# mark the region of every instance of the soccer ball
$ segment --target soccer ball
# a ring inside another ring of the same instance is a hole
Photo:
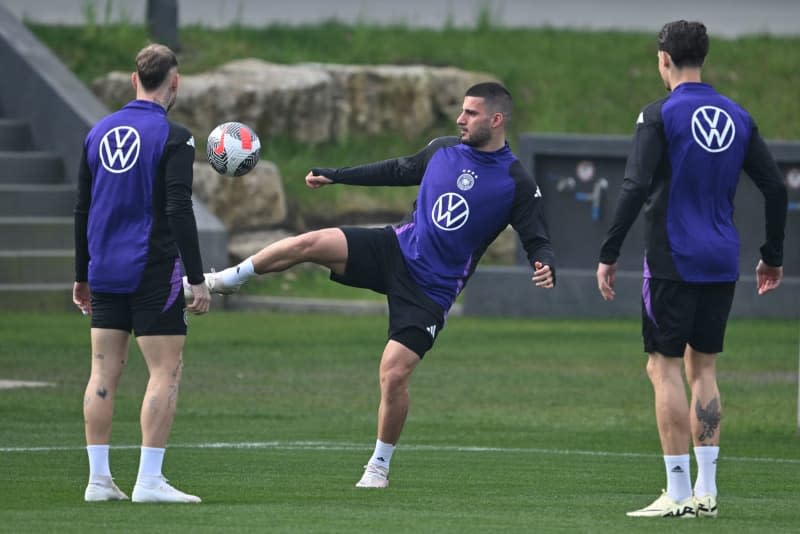
[[[241,176],[252,170],[260,159],[260,142],[258,137],[252,129],[246,125],[239,122],[227,122],[219,125],[212,130],[208,137],[206,150],[208,162],[214,170],[220,174],[228,176]]]

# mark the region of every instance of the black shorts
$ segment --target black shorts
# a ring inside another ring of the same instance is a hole
[[[348,257],[344,275],[340,276],[332,272],[330,279],[348,286],[368,289],[387,295],[389,314],[388,338],[397,341],[412,350],[421,358],[433,345],[436,338],[444,327],[445,321],[443,308],[427,296],[409,274],[394,231],[391,227],[373,228],[343,227],[348,247]]]
[[[657,352],[669,357],[682,357],[687,343],[697,351],[712,354],[722,352],[725,331],[735,292],[735,282],[701,284],[662,279],[645,279],[643,284],[642,297],[642,329],[645,353]]]
[[[177,258],[173,261],[162,262],[146,266],[139,287],[132,293],[92,293],[92,315],[91,324],[92,328],[123,330],[129,332],[133,331],[136,336],[173,335],[187,335],[187,323],[180,262]]]

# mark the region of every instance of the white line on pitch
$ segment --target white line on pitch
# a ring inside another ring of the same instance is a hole
[[[405,451],[457,452],[476,453],[501,453],[578,456],[641,458],[661,457],[659,454],[627,452],[597,451],[566,449],[520,448],[413,444],[401,444],[401,449]],[[371,445],[342,442],[308,441],[273,441],[271,442],[226,442],[170,444],[168,448],[203,449],[259,449],[292,450],[344,451],[371,451]],[[38,447],[0,447],[0,453],[52,452],[85,450],[84,446],[42,446]],[[722,461],[769,463],[800,464],[800,459],[759,457],[721,457]],[[138,449],[140,445],[111,445],[114,450]]]

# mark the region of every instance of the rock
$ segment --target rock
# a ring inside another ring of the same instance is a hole
[[[243,122],[252,127],[262,140],[262,144],[272,138],[287,136],[297,141],[314,143],[329,140],[333,91],[330,75],[321,68],[310,66],[301,68],[270,63],[254,59],[245,59],[226,64],[211,73],[183,76],[176,104],[171,114],[175,120],[199,132],[208,132],[219,123],[233,120]]]
[[[285,237],[289,237],[293,234],[284,230],[258,230],[260,231],[241,232],[230,235],[228,246],[228,250],[233,262],[238,262],[256,253],[264,247]]]
[[[261,160],[252,171],[242,177],[231,177],[219,175],[206,162],[195,162],[193,194],[206,205],[211,212],[219,218],[229,233],[233,234],[249,230],[280,226],[287,218],[287,205],[280,174],[276,166],[268,161]]]
[[[200,141],[219,123],[234,120],[246,123],[265,141],[277,137],[288,137],[297,141],[313,143],[343,140],[355,134],[378,134],[391,133],[413,138],[443,119],[454,120],[460,109],[464,92],[474,83],[495,79],[492,75],[448,67],[373,65],[306,64],[288,65],[274,64],[257,59],[241,59],[205,73],[181,76],[176,103],[170,113],[171,118],[189,128]],[[109,108],[116,109],[134,97],[129,73],[113,72],[93,82],[92,89]]]
[[[479,264],[483,265],[517,265],[517,251],[519,246],[519,240],[518,235],[510,225],[505,230],[501,232],[495,240],[487,249]]]

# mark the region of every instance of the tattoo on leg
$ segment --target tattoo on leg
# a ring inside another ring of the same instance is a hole
[[[181,357],[178,362],[175,369],[173,370],[171,375],[175,382],[169,385],[168,404],[175,404],[178,396],[179,386],[179,382],[183,364]]]
[[[96,392],[99,397],[103,399],[105,399],[108,393],[105,387],[103,386],[101,386]]]
[[[698,400],[695,410],[697,419],[703,426],[703,430],[698,437],[698,441],[703,441],[712,437],[719,426],[721,419],[721,415],[718,398],[713,398],[704,409]]]
[[[100,360],[104,360],[105,357],[104,354],[100,353],[97,353],[95,356],[95,358]]]

